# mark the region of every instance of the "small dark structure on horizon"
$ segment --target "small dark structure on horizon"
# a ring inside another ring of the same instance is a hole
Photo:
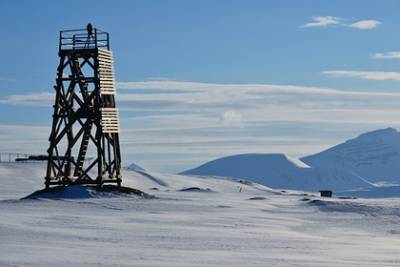
[[[57,79],[54,88],[56,93],[55,98],[52,128],[50,133],[45,183],[45,187],[75,184],[92,185],[101,186],[106,183],[114,183],[121,187],[121,157],[119,139],[119,116],[115,101],[115,84],[112,52],[110,50],[109,34],[88,24],[86,29],[61,31],[59,37],[59,65],[57,69]],[[94,159],[91,161],[85,160],[89,154]]]
[[[320,192],[320,196],[323,197],[330,197],[328,198],[332,197],[333,193],[331,190],[320,190],[322,191],[318,191]]]
[[[49,157],[46,155],[28,155],[25,157],[19,157],[15,158],[15,162],[33,161],[48,161]],[[57,157],[53,156],[53,159],[59,160],[63,160],[65,158],[61,156],[59,157]]]

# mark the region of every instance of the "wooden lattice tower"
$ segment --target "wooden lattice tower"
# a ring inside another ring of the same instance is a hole
[[[59,43],[59,56],[60,60],[57,72],[56,86],[54,86],[56,92],[52,128],[49,140],[50,144],[48,151],[47,173],[45,179],[46,188],[55,185],[84,184],[101,186],[106,183],[114,183],[121,186],[121,157],[119,141],[119,117],[115,102],[115,86],[113,58],[109,43],[109,34],[93,27],[89,24],[86,29],[61,31]]]

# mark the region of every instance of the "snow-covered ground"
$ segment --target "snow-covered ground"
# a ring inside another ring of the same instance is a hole
[[[256,184],[212,177],[198,177],[129,171],[124,171],[124,185],[134,187],[156,196],[153,200],[133,197],[98,197],[79,199],[51,200],[18,200],[38,189],[42,189],[44,166],[39,163],[0,164],[0,266],[400,266],[400,199],[336,199],[326,200],[296,192],[281,192]]]

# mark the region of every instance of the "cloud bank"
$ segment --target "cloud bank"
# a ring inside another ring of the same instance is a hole
[[[339,77],[352,78],[356,77],[357,78],[361,78],[367,80],[371,80],[384,81],[393,80],[397,81],[400,80],[400,72],[390,72],[368,71],[360,71],[338,70],[331,70],[329,71],[323,71],[322,73],[327,76],[330,77]]]
[[[371,57],[374,59],[400,59],[400,52],[398,51],[391,51],[393,52],[377,53],[373,54]]]
[[[229,84],[180,81],[129,81],[117,83],[118,90],[117,99],[121,117],[121,142],[126,164],[133,161],[148,168],[163,171],[179,171],[196,165],[217,157],[240,153],[270,153],[283,152],[295,157],[317,152],[364,131],[383,127],[400,125],[400,112],[397,107],[400,100],[400,93],[351,91],[327,88],[286,85],[262,84]],[[14,95],[3,97],[0,101],[2,105],[19,105],[36,107],[40,106],[47,107],[52,105],[54,94],[43,91],[38,98],[36,94]],[[41,144],[40,148],[46,147],[50,128],[48,126],[32,131],[32,139]],[[22,134],[30,130],[26,127],[17,129]],[[14,130],[4,127],[10,130],[8,134],[12,136]],[[25,144],[12,144],[24,148]]]

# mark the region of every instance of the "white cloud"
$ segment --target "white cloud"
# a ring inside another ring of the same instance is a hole
[[[237,126],[242,127],[242,114],[239,113],[233,110],[228,110],[230,111],[226,111],[223,113],[222,120],[223,124],[227,126]]]
[[[348,27],[353,28],[364,30],[368,30],[376,28],[383,23],[377,20],[360,20],[349,24],[343,23],[341,22],[347,19],[331,16],[315,16],[314,18],[313,16],[311,21],[304,24],[300,27],[307,28],[324,27],[329,26],[336,25],[344,27]]]
[[[329,16],[314,16],[316,17],[312,17],[311,22],[306,23],[301,26],[304,27],[323,27],[331,25],[336,25],[340,23],[341,19],[337,17]]]
[[[332,70],[330,71],[323,71],[322,73],[328,76],[333,77],[348,77],[350,78],[355,77],[364,79],[369,80],[377,80],[381,81],[394,80],[400,80],[400,72],[390,72],[368,71],[358,71],[336,70]]]
[[[375,59],[400,59],[400,52],[398,51],[391,51],[393,52],[377,53],[372,55],[371,57]]]
[[[382,22],[375,20],[361,20],[359,21],[358,21],[347,26],[354,28],[365,30],[373,29],[379,26]]]
[[[0,99],[0,103],[5,104],[19,105],[26,106],[35,106],[50,107],[52,102],[54,101],[54,99],[55,95],[51,93],[47,92],[39,92],[37,93],[21,94],[8,96],[2,99]]]

